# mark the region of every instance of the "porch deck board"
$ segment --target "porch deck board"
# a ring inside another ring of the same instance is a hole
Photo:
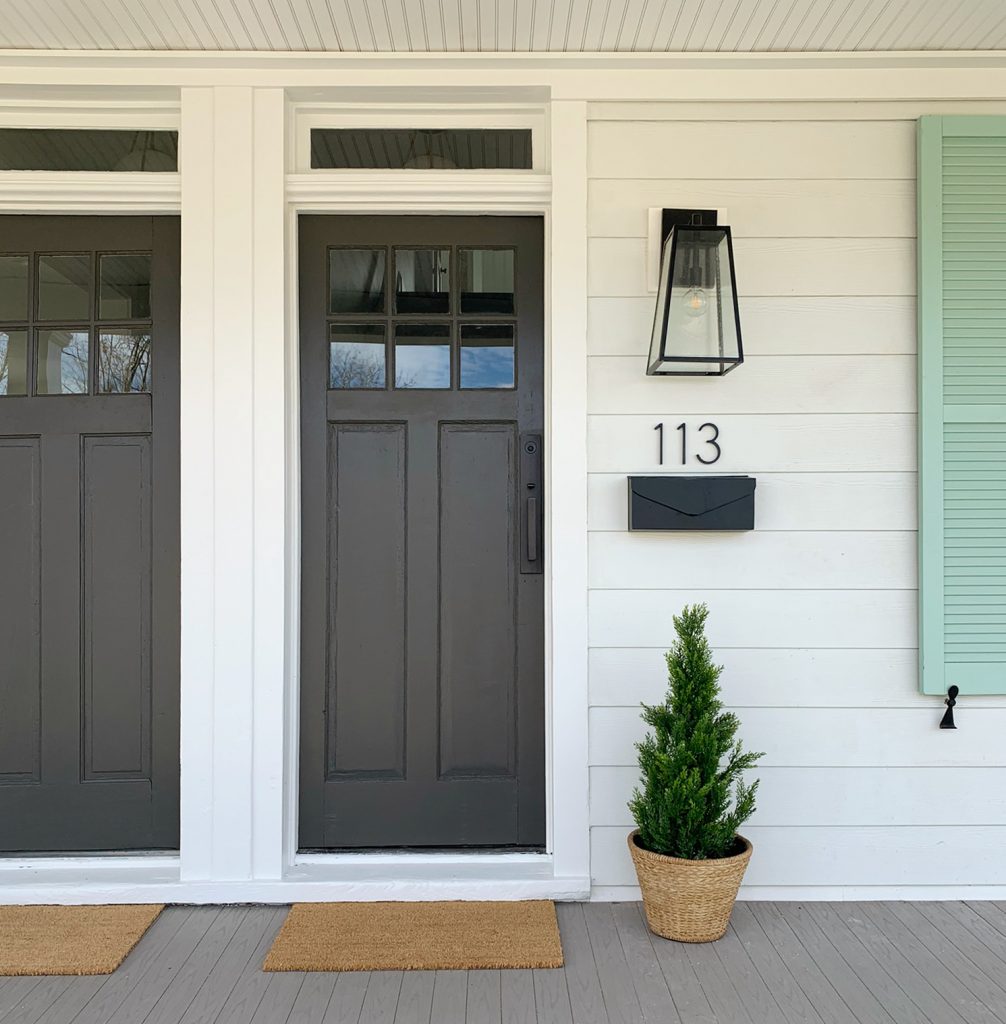
[[[739,903],[727,935],[719,943],[691,946],[670,943],[649,934],[638,904],[561,905],[558,913],[567,962],[563,970],[264,974],[260,965],[285,915],[285,907],[170,907],[162,914],[117,972],[105,978],[0,978],[0,1024],[658,1024],[1006,1024],[1006,905],[970,902],[966,903]]]

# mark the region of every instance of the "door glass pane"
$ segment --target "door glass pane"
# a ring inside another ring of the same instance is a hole
[[[451,383],[450,328],[448,324],[398,324],[395,331],[395,388],[449,388]]]
[[[329,309],[330,313],[379,313],[385,310],[385,301],[386,251],[382,249],[329,249],[329,272],[330,288]]]
[[[460,249],[460,270],[461,284],[460,311],[464,314],[512,314],[514,310],[514,251],[510,249]]]
[[[0,255],[0,320],[9,320],[22,321],[28,319],[28,255]]]
[[[426,170],[481,169],[530,169],[532,165],[532,133],[530,129],[437,129],[313,128],[310,135],[312,168],[372,168]]]
[[[103,393],[126,393],[149,392],[151,388],[150,368],[151,346],[151,335],[149,331],[125,329],[100,333],[99,338],[98,363],[98,392]]]
[[[38,332],[38,364],[36,393],[40,395],[83,394],[88,393],[88,361],[89,335],[87,330],[44,330]]]
[[[0,396],[27,395],[27,331],[14,331],[0,330]]]
[[[40,256],[38,267],[38,318],[44,320],[62,320],[85,319],[90,318],[90,290],[91,264],[89,255]]]
[[[151,258],[149,254],[110,254],[99,257],[99,318],[106,320],[145,319],[150,317],[150,300]]]
[[[398,313],[415,314],[429,313],[436,314],[450,313],[450,278],[449,280],[450,249],[397,249],[395,255],[396,279],[395,309]]]
[[[514,327],[508,324],[483,324],[479,325],[462,325],[460,335],[460,387],[476,389],[514,388]]]
[[[177,172],[178,132],[159,130],[2,128],[0,132],[0,170]]]
[[[386,357],[385,328],[383,324],[331,324],[330,329],[329,378],[328,388],[333,389],[359,388],[368,389],[380,389],[386,386]]]

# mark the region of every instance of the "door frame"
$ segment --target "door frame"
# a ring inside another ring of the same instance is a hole
[[[583,884],[589,877],[587,615],[586,216],[587,109],[581,100],[549,104],[550,175],[480,172],[460,179],[449,172],[310,172],[287,175],[286,260],[286,463],[287,469],[286,734],[283,863],[333,882],[363,862],[389,868],[441,867],[448,871],[459,863],[478,863],[499,879],[493,889],[505,897],[510,870],[522,868]],[[300,513],[299,282],[297,219],[301,213],[371,215],[534,215],[542,217],[544,234],[544,282],[545,529],[550,556],[545,579],[545,742],[546,840],[545,853],[298,853],[300,574]],[[400,882],[394,891],[397,898],[408,898],[409,882]],[[523,885],[522,872],[515,870],[513,882]],[[563,187],[553,192],[555,178]]]
[[[181,128],[180,173],[4,172],[0,181],[0,212],[182,214],[182,439],[181,849],[177,855],[6,858],[0,868],[0,903],[80,903],[126,901],[230,902],[335,899],[584,898],[590,889],[587,649],[587,101],[542,101],[549,167],[531,172],[297,172],[275,138],[294,124],[296,107],[285,88],[203,83],[170,88],[131,109],[132,92],[121,83],[106,90],[110,99],[81,111],[75,98],[33,99],[3,122],[42,127]],[[546,765],[547,845],[545,854],[297,854],[299,574],[299,401],[296,218],[301,213],[533,214],[543,216],[545,236],[546,527],[551,561],[546,580]],[[221,364],[235,355],[241,370],[221,384],[200,371],[200,359],[214,350]],[[214,422],[214,411],[236,397],[241,405],[236,422]],[[514,87],[496,84],[494,94],[504,102]],[[468,99],[460,89],[455,109]],[[338,123],[338,97],[330,105]],[[252,592],[245,584],[255,566]],[[213,202],[225,190],[228,204]]]

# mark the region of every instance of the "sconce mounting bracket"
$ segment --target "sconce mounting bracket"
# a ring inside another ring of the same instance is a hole
[[[691,209],[663,208],[661,212],[661,247],[674,226],[716,226],[718,222],[718,211],[714,209]]]

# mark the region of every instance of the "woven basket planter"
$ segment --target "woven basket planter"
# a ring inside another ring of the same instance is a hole
[[[697,943],[717,940],[725,934],[740,885],[752,852],[752,843],[740,836],[736,837],[743,845],[741,852],[725,858],[702,860],[681,859],[647,851],[636,843],[637,829],[628,836],[628,844],[640,885],[648,925],[654,933],[672,940]]]

